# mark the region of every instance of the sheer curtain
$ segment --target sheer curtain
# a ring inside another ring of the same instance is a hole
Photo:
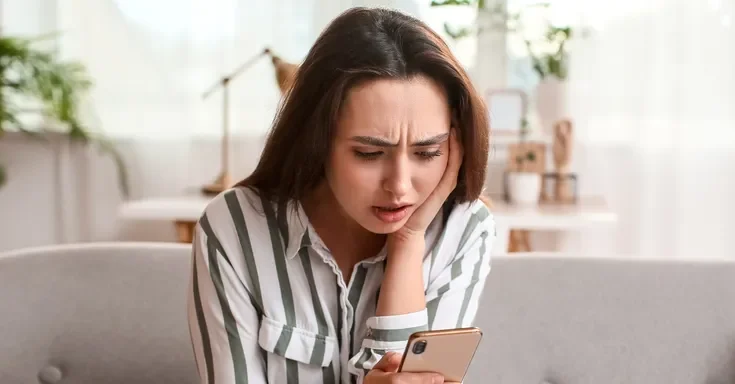
[[[317,31],[314,24],[315,1],[289,0],[258,2],[243,0],[197,0],[191,1],[161,0],[153,2],[142,0],[69,0],[60,2],[60,28],[68,32],[61,48],[64,53],[82,60],[90,69],[95,81],[91,112],[104,124],[105,130],[119,136],[155,138],[177,137],[184,133],[197,136],[217,135],[221,126],[221,96],[202,101],[202,93],[221,77],[268,47],[287,60],[298,60],[304,55]],[[233,129],[238,133],[262,133],[269,122],[279,97],[270,63],[265,57],[231,84]]]
[[[325,21],[324,16],[335,15],[340,10],[338,2],[307,0],[252,1],[246,0],[193,0],[189,1],[163,0],[61,0],[58,4],[59,28],[64,31],[60,49],[66,56],[84,61],[94,79],[95,86],[86,106],[86,116],[91,123],[113,137],[129,155],[133,192],[138,195],[168,195],[211,182],[219,171],[219,142],[224,118],[222,92],[217,90],[204,100],[202,94],[220,79],[268,47],[285,60],[298,63],[303,57]],[[272,64],[266,56],[260,56],[249,69],[231,82],[229,123],[233,138],[231,167],[236,178],[246,175],[254,165],[259,147],[275,113],[280,97]]]
[[[610,2],[597,0],[575,2],[583,24],[590,28],[589,35],[574,42],[571,78],[571,105],[581,149],[576,161],[581,174],[582,192],[603,194],[620,214],[620,225],[613,232],[577,239],[583,249],[645,256],[670,257],[733,257],[732,231],[735,226],[735,105],[735,3],[731,0],[629,0]]]

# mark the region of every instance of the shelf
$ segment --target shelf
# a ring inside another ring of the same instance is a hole
[[[521,142],[520,137],[515,135],[501,134],[494,135],[491,133],[490,139],[490,143],[491,147],[498,148],[504,148],[511,144],[515,144]],[[525,141],[534,142],[541,142],[548,145],[551,145],[553,141],[551,135],[545,134],[537,134],[535,135],[531,135],[526,138]]]

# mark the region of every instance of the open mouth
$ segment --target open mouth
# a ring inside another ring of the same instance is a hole
[[[382,211],[391,212],[396,212],[408,207],[408,205],[401,205],[403,206],[389,207],[374,207]]]
[[[382,221],[387,223],[391,223],[399,221],[403,219],[407,215],[408,209],[412,206],[408,205],[403,205],[399,206],[393,206],[381,207],[377,206],[373,207],[373,211],[376,216]]]

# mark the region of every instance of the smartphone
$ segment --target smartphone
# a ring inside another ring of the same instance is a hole
[[[399,370],[401,372],[432,372],[442,374],[447,382],[462,382],[467,372],[482,338],[482,331],[476,327],[416,332],[410,336],[402,358]]]

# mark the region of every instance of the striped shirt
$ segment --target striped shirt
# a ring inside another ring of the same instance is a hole
[[[403,352],[410,334],[418,330],[466,327],[473,323],[481,293],[490,269],[490,248],[495,235],[493,219],[487,207],[480,201],[444,207],[426,230],[426,251],[423,266],[426,308],[420,312],[391,316],[376,316],[375,312],[385,265],[386,251],[356,264],[347,284],[335,260],[317,234],[299,204],[279,207],[260,197],[249,189],[238,186],[215,197],[206,208],[195,228],[189,296],[189,323],[195,357],[202,383],[241,384],[284,383],[288,384],[339,383],[362,383],[365,374],[388,351]]]

